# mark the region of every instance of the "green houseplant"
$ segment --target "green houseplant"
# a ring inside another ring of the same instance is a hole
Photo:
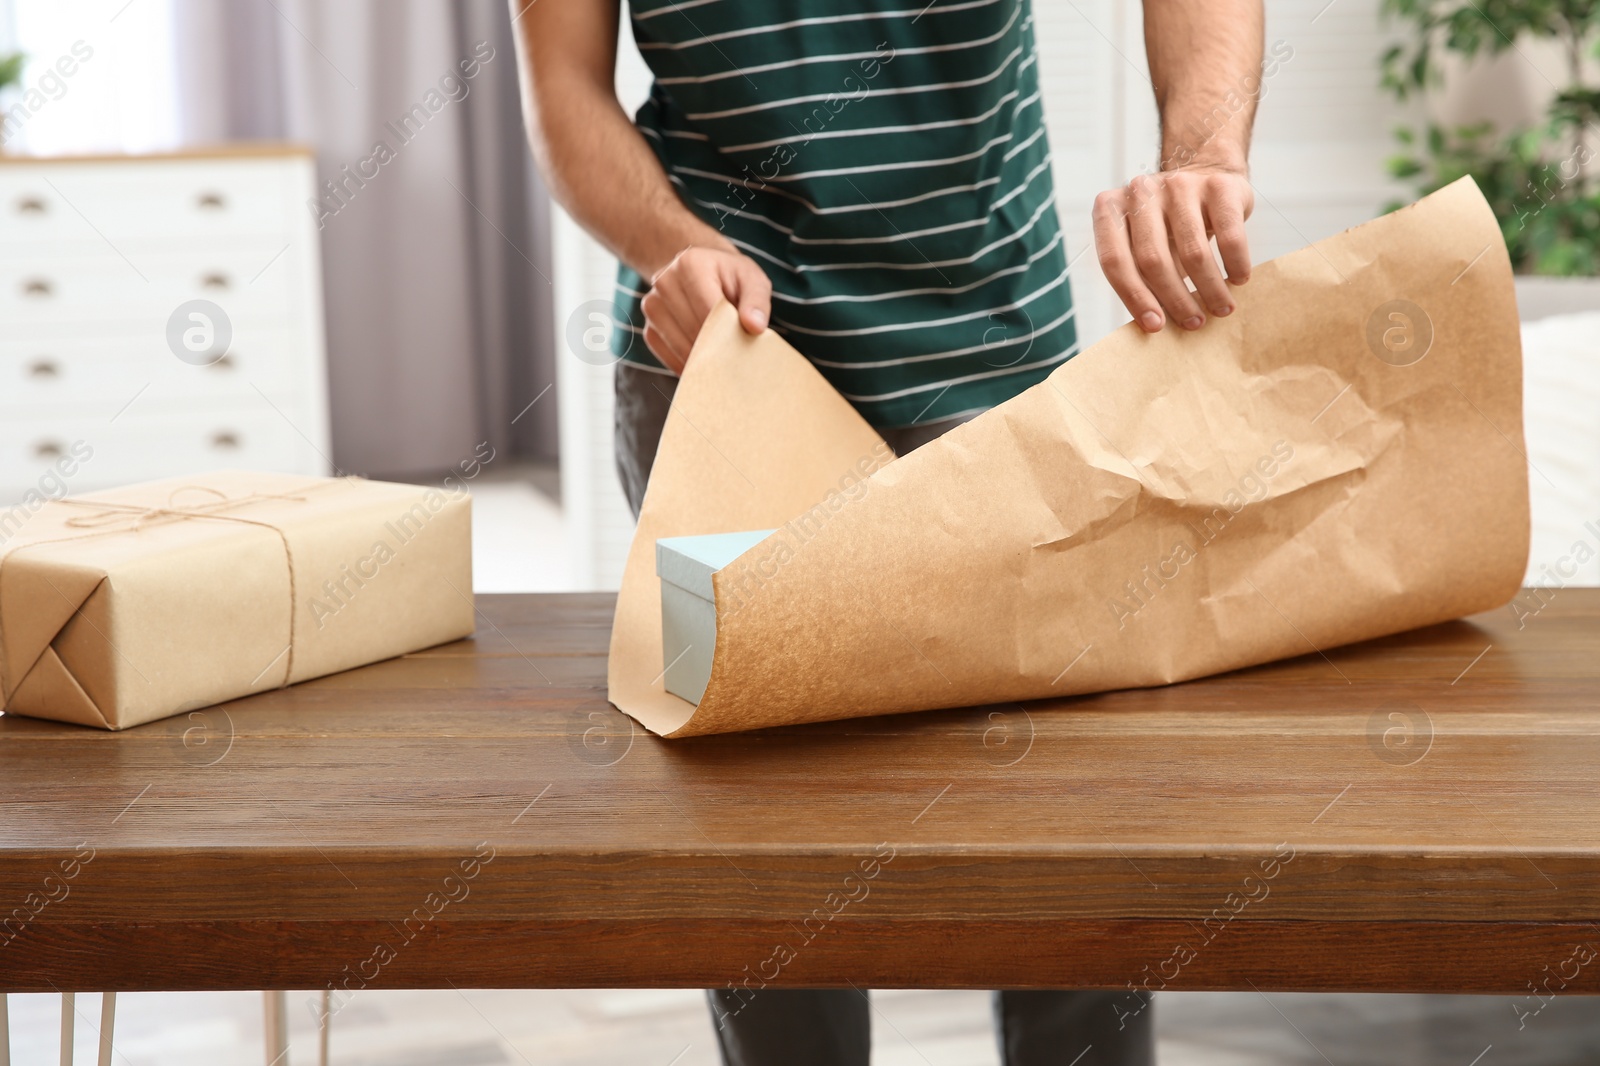
[[[0,54],[0,108],[8,101],[7,90],[13,86],[21,83],[26,57],[23,52],[13,52],[9,54]],[[0,109],[0,152],[5,151],[5,142],[10,132],[7,128],[6,115]]]
[[[1392,46],[1382,57],[1382,85],[1402,101],[1425,89],[1442,84],[1441,55],[1451,52],[1467,58],[1499,54],[1530,40],[1556,41],[1565,59],[1565,85],[1559,86],[1541,120],[1521,129],[1497,130],[1487,122],[1449,128],[1430,122],[1422,133],[1406,128],[1395,132],[1403,150],[1388,161],[1392,176],[1415,181],[1424,195],[1464,175],[1474,177],[1499,218],[1515,270],[1523,274],[1594,275],[1600,272],[1600,185],[1592,173],[1600,122],[1600,88],[1586,82],[1585,57],[1600,54],[1600,0],[1382,0],[1385,16],[1410,27],[1409,41]]]

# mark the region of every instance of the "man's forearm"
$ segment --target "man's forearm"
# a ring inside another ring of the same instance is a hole
[[[1191,166],[1215,167],[1242,173],[1246,170],[1250,133],[1261,88],[1264,13],[1261,0],[1145,0],[1145,35],[1151,75],[1161,120],[1161,170]]]
[[[553,196],[584,227],[625,263],[650,280],[680,252],[691,245],[731,251],[728,240],[689,211],[679,199],[651,149],[618,104],[611,82],[616,26],[571,25],[575,17],[596,21],[603,6],[592,4],[538,4],[529,8],[519,24],[518,55],[522,70],[524,105],[532,147]]]

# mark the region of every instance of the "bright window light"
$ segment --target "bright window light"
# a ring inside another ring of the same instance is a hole
[[[172,0],[0,0],[0,50],[21,49],[28,57],[21,85],[7,90],[3,99],[5,153],[52,155],[157,151],[177,146],[180,134]]]

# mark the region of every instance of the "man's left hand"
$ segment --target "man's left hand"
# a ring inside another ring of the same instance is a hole
[[[1244,223],[1253,209],[1253,191],[1243,169],[1195,165],[1136,177],[1124,187],[1102,193],[1095,200],[1093,218],[1098,257],[1105,276],[1141,328],[1151,334],[1162,329],[1168,317],[1186,330],[1200,329],[1208,313],[1223,318],[1236,307],[1228,286],[1247,282],[1251,266]],[[1184,283],[1185,276],[1194,284],[1194,292]]]

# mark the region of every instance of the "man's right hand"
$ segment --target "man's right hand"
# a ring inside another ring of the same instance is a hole
[[[772,288],[762,269],[684,204],[650,146],[615,97],[615,63],[621,8],[618,0],[566,0],[556,3],[513,2],[518,58],[531,145],[553,195],[589,233],[652,284],[642,303],[646,323],[643,338],[649,350],[676,374],[682,371],[701,326],[713,307],[724,297],[737,306],[744,329],[755,335],[767,328]]]
[[[690,246],[680,252],[651,279],[651,287],[641,305],[646,320],[643,337],[648,349],[673,372],[681,375],[703,322],[719,301],[725,298],[737,307],[741,324],[749,334],[758,334],[766,329],[770,315],[771,283],[763,271],[752,259],[736,251]]]

